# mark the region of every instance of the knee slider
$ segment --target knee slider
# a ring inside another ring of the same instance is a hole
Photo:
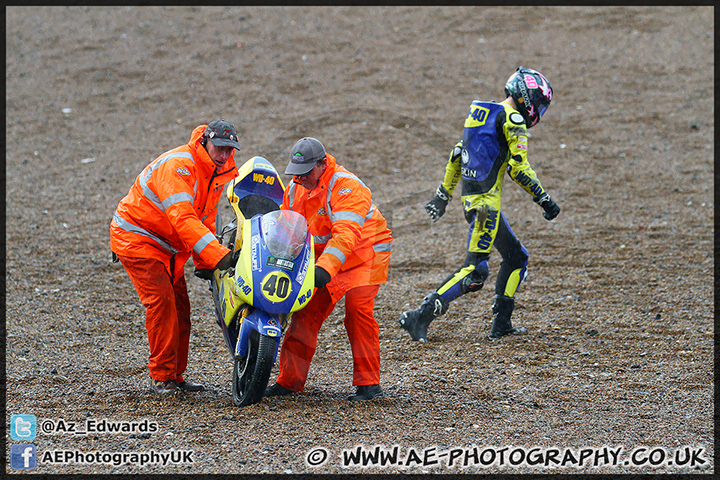
[[[479,290],[484,286],[484,282],[489,275],[488,263],[486,259],[477,265],[473,271],[464,278],[461,283],[461,289],[462,293],[474,292]]]

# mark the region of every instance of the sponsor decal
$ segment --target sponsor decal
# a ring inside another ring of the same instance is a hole
[[[468,115],[465,121],[464,128],[472,128],[481,126],[485,124],[489,115],[490,111],[488,108],[476,105],[471,105]]]
[[[326,216],[327,214],[327,210],[325,208],[321,207],[318,211],[318,215],[322,216]]]
[[[343,187],[338,191],[338,195],[346,195],[351,193],[352,191],[352,189],[347,187]]]
[[[305,251],[301,266],[295,279],[301,286],[304,282],[309,269],[310,255],[310,249],[305,247]]]
[[[258,233],[252,237],[251,244],[251,262],[253,271],[259,271],[259,263],[258,259],[259,255],[259,246],[261,241]]]
[[[176,171],[179,175],[184,176],[188,176],[190,175],[190,171],[185,167],[184,166],[176,169]]]
[[[512,122],[516,124],[520,124],[524,123],[524,119],[523,118],[519,113],[515,112],[514,112],[512,113],[511,113],[509,118]]]
[[[266,262],[267,266],[280,268],[285,270],[292,271],[294,268],[296,262],[289,260],[281,258],[277,258],[269,255]]]
[[[303,304],[308,301],[309,301],[312,295],[312,291],[310,290],[309,290],[303,294],[299,297],[298,298],[298,304],[302,305]]]
[[[264,183],[269,185],[273,185],[275,181],[275,177],[270,175],[265,175],[261,173],[253,173],[253,181],[257,183]]]
[[[462,166],[461,171],[463,177],[476,178],[477,176],[477,171],[463,167]]]

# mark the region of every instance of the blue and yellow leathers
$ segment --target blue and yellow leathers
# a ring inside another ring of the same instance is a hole
[[[512,298],[527,273],[528,252],[513,232],[501,210],[501,197],[505,171],[519,185],[536,199],[544,195],[545,191],[527,160],[527,132],[523,117],[507,103],[473,101],[464,124],[463,138],[453,149],[449,157],[441,187],[451,196],[462,178],[461,197],[466,219],[470,225],[465,262],[435,290],[447,303],[466,293],[479,290],[488,276],[488,260],[491,249],[494,245],[503,259],[497,277],[495,291],[497,295]]]

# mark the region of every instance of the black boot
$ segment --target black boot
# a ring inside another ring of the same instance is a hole
[[[353,401],[359,401],[370,400],[376,398],[384,397],[384,393],[379,385],[365,385],[356,387],[356,393],[347,397],[348,400]]]
[[[425,297],[419,308],[414,310],[404,312],[399,319],[399,323],[401,327],[409,332],[413,340],[423,342],[427,342],[427,328],[433,319],[445,313],[449,306],[449,302],[442,298],[437,292],[433,292]]]
[[[524,333],[528,330],[522,327],[513,329],[510,318],[514,308],[514,298],[500,295],[495,295],[492,308],[493,316],[491,331],[488,338],[497,339],[505,335],[515,333]]]

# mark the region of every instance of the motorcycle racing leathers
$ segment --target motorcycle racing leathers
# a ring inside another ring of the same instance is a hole
[[[463,138],[453,149],[449,157],[441,186],[451,197],[461,179],[461,199],[466,219],[470,225],[468,236],[466,257],[464,263],[438,287],[437,292],[447,303],[466,293],[479,290],[488,276],[488,260],[491,249],[494,245],[503,258],[496,279],[495,293],[512,298],[527,273],[528,252],[513,232],[501,210],[501,198],[504,178],[506,172],[515,182],[536,199],[544,195],[545,191],[527,160],[527,132],[523,117],[507,103],[473,101],[464,124]]]

